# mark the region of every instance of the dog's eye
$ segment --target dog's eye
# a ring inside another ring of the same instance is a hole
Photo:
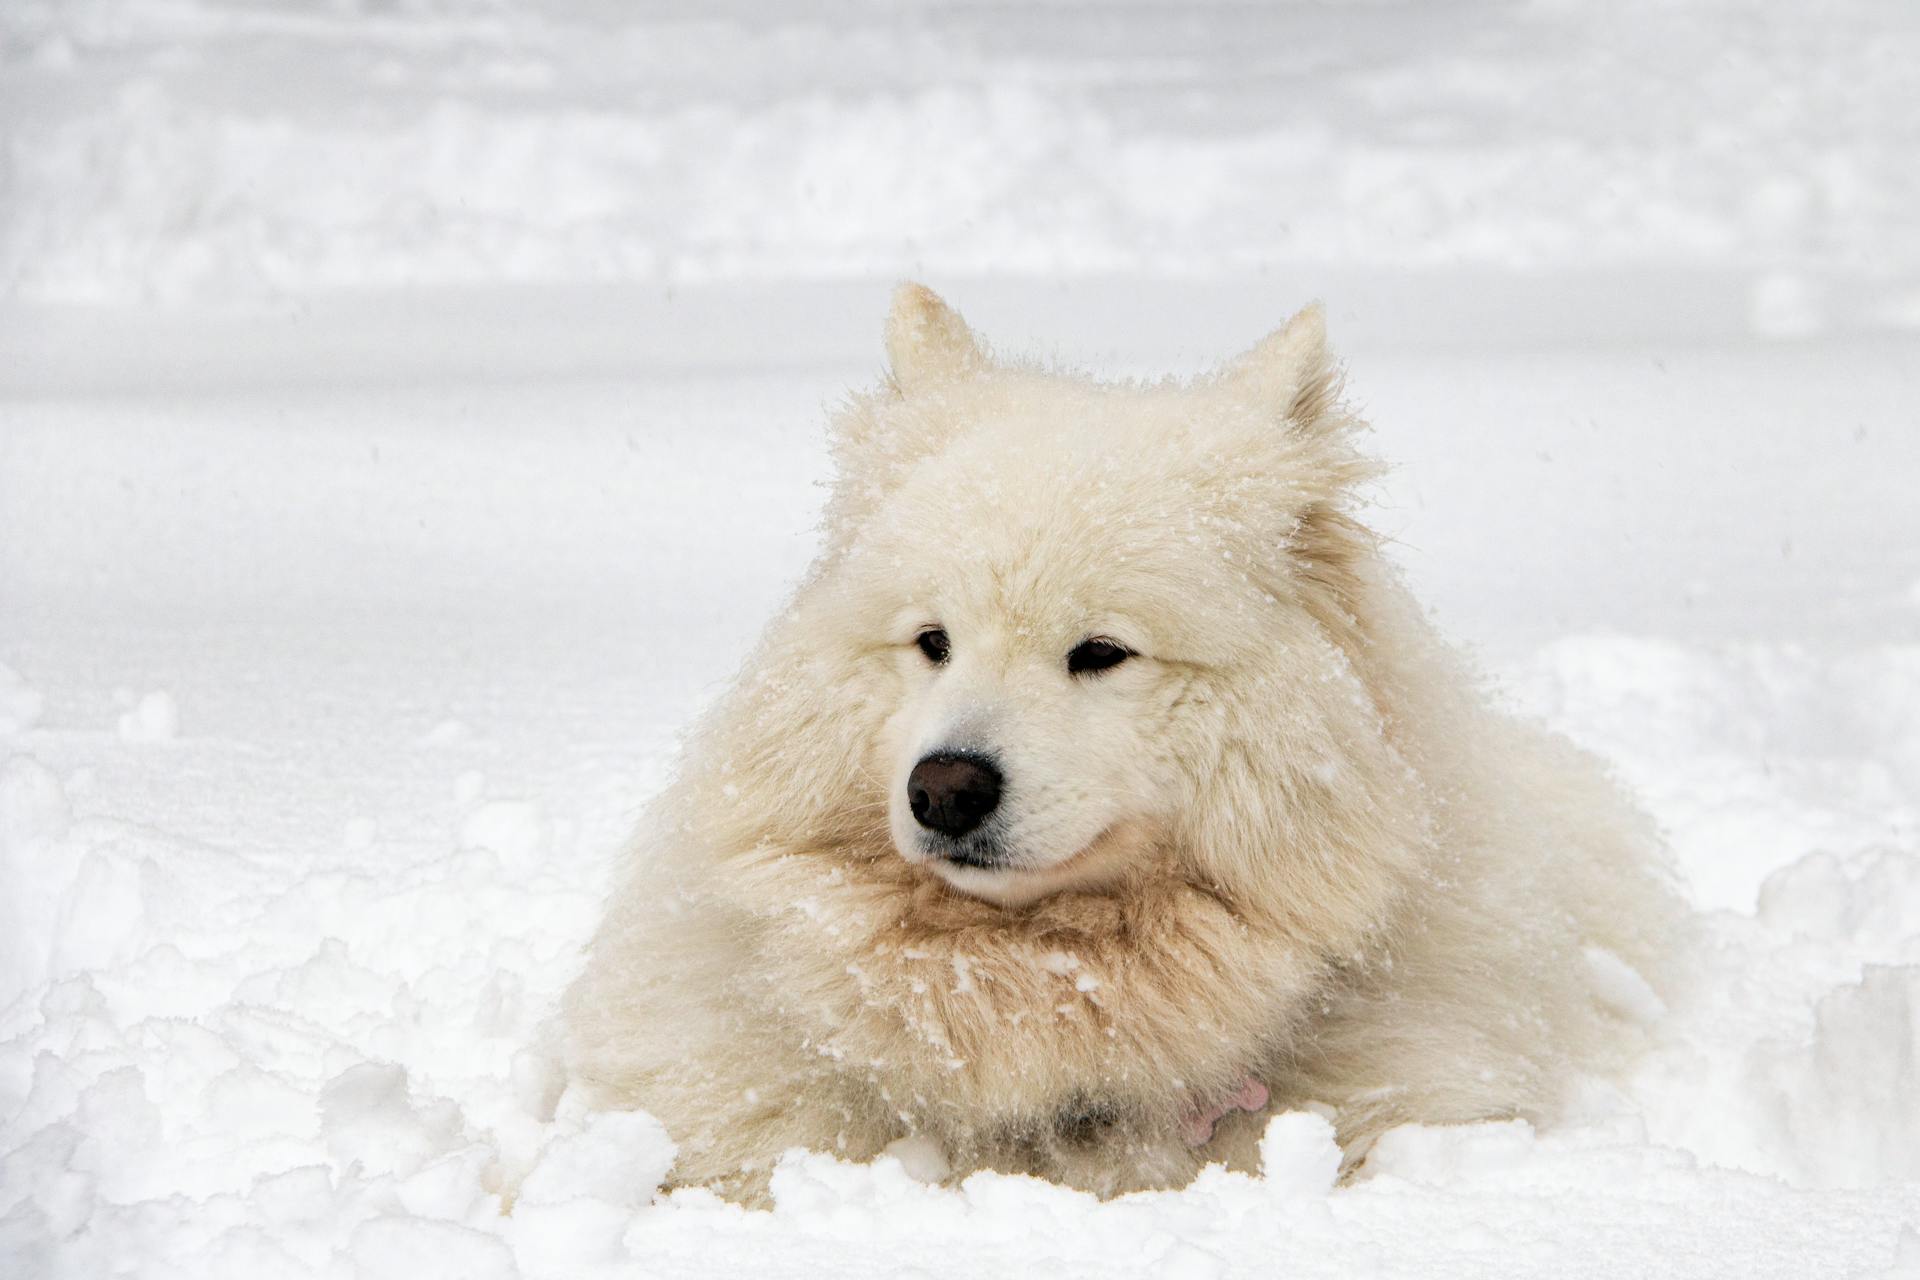
[[[1132,655],[1131,651],[1111,640],[1096,638],[1085,641],[1071,650],[1068,656],[1068,670],[1075,674],[1104,671],[1120,664]]]
[[[914,642],[924,656],[932,663],[937,665],[945,662],[950,654],[951,646],[949,637],[944,630],[936,628],[923,631],[916,636]]]

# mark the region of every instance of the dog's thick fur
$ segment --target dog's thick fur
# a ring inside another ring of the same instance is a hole
[[[1551,1116],[1572,1080],[1618,1063],[1640,1040],[1675,912],[1651,830],[1588,758],[1560,739],[1491,710],[1401,587],[1355,514],[1355,489],[1371,476],[1314,308],[1215,375],[1182,384],[1116,385],[994,359],[938,297],[904,285],[887,327],[892,377],[837,415],[825,551],[732,688],[690,741],[678,779],[654,805],[566,1010],[570,1075],[599,1105],[648,1109],[680,1144],[672,1180],[755,1201],[777,1156],[794,1146],[868,1159],[907,1134],[937,1140],[957,1176],[978,1168],[1028,1172],[1105,1194],[1182,1184],[1208,1161],[1251,1167],[1264,1116],[1233,1114],[1197,1147],[1181,1133],[1250,1078],[1269,1087],[1272,1111],[1324,1103],[1353,1162],[1382,1129],[1401,1123]],[[960,867],[923,848],[901,796],[904,768],[955,741],[999,754],[1007,775],[1004,867]],[[1063,655],[1096,633],[1121,640],[1134,656],[1098,676],[1069,674]],[[952,657],[936,667],[914,645],[930,624],[952,636]]]

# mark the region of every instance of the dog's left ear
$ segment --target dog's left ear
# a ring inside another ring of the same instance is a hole
[[[955,310],[929,288],[915,282],[904,282],[896,288],[885,330],[885,340],[893,381],[906,392],[963,378],[986,368],[990,361],[985,347]]]
[[[1318,302],[1301,309],[1281,328],[1223,367],[1220,374],[1222,384],[1256,403],[1279,412],[1285,424],[1309,432],[1329,421],[1339,400],[1341,372],[1327,350],[1324,310]]]
[[[827,513],[830,548],[843,545],[883,497],[897,485],[915,463],[943,447],[965,424],[964,416],[947,410],[944,392],[993,367],[987,349],[956,312],[933,291],[915,282],[903,282],[895,289],[884,332],[891,375],[876,393],[855,396],[834,417],[829,433],[836,478]]]

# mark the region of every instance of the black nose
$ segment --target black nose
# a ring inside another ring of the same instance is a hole
[[[910,808],[916,820],[923,826],[953,838],[975,829],[996,807],[1000,798],[1002,777],[993,764],[981,757],[939,752],[921,759],[910,773],[907,785]]]

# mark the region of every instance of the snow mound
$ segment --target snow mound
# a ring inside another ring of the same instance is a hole
[[[1813,1010],[1812,1040],[1773,1038],[1757,1047],[1750,1062],[1779,1146],[1793,1153],[1797,1177],[1816,1186],[1864,1187],[1920,1180],[1920,1026],[1920,965],[1869,965],[1858,982],[1838,986],[1821,996]]]
[[[118,718],[118,733],[121,740],[128,743],[165,743],[173,741],[177,737],[179,724],[178,708],[172,696],[164,691],[154,691],[141,696],[131,709]]]
[[[19,734],[32,727],[40,718],[44,704],[43,696],[27,684],[23,677],[0,662],[0,736]]]
[[[582,1117],[576,1131],[557,1134],[542,1151],[534,1167],[520,1184],[515,1211],[524,1217],[529,1206],[555,1206],[586,1198],[631,1211],[647,1205],[669,1172],[676,1147],[658,1122],[643,1113],[606,1113]]]

